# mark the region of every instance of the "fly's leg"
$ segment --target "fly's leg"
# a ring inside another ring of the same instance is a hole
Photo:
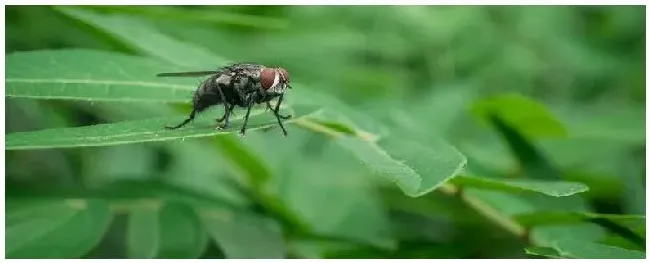
[[[232,111],[235,105],[231,104],[229,105],[224,107],[225,109],[225,111],[223,117],[217,120],[218,123],[224,122],[217,127],[220,129],[224,129],[228,127],[229,123],[229,119],[232,114]]]
[[[244,121],[242,127],[240,131],[240,135],[243,137],[245,134],[246,128],[248,121],[251,109],[253,105],[253,104],[257,98],[257,94],[253,94],[249,99],[248,101],[247,112],[244,118]]]
[[[177,129],[185,125],[191,121],[195,118],[196,111],[197,110],[193,109],[188,118],[181,123],[175,126],[165,126],[166,129],[172,130]]]
[[[277,103],[275,109],[273,109],[274,113],[280,118],[285,120],[288,119],[292,118],[292,115],[283,115],[279,114],[279,110],[281,103],[282,103],[284,94],[281,94],[279,98]],[[271,108],[270,104],[271,103],[267,102],[267,106],[270,108]]]
[[[276,108],[272,110],[275,116],[278,123],[281,128],[284,135],[285,136],[287,136],[287,132],[281,120],[282,119],[286,119],[291,118],[291,115],[285,116],[280,115],[279,112],[279,106],[282,101],[282,99],[283,95],[281,95],[277,105],[276,104]],[[267,106],[269,109],[271,108],[270,103],[271,102],[267,101]]]
[[[216,120],[217,123],[219,123],[223,122],[228,114],[228,110],[229,106],[228,104],[224,104],[224,114],[221,118],[217,119]]]

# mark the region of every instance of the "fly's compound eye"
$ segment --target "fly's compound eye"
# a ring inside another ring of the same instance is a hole
[[[263,68],[260,73],[260,83],[262,88],[265,89],[269,89],[276,86],[279,83],[280,79],[280,73],[278,73],[275,69],[267,68]]]

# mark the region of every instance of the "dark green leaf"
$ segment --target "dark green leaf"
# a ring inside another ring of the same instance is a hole
[[[535,179],[557,180],[560,179],[560,171],[548,161],[546,157],[542,155],[534,145],[529,141],[517,130],[503,121],[500,116],[493,115],[489,118],[507,143],[513,153],[518,160],[522,170],[525,175]]]

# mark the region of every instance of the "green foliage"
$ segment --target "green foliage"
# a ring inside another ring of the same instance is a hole
[[[8,258],[523,258],[645,258],[644,135],[644,42],[643,9],[638,7],[288,7],[16,7],[7,8],[6,90],[6,248]],[[188,114],[192,93],[203,78],[156,78],[161,72],[208,70],[233,61],[249,61],[289,68],[292,81],[282,112],[294,116],[285,122],[290,136],[283,137],[272,114],[261,107],[253,109],[245,138],[236,135],[244,114],[238,108],[228,129],[216,130],[214,120],[222,115],[222,107],[211,108],[181,130],[164,130],[164,126],[180,123]]]

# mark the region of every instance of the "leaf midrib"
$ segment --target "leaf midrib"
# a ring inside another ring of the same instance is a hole
[[[7,83],[13,82],[16,83],[39,83],[74,84],[104,85],[134,86],[151,87],[155,87],[168,88],[178,90],[178,89],[187,90],[191,90],[194,88],[188,85],[183,85],[163,83],[154,82],[138,81],[103,80],[83,79],[61,79],[57,78],[49,79],[36,79],[14,78],[8,78],[4,81]]]

